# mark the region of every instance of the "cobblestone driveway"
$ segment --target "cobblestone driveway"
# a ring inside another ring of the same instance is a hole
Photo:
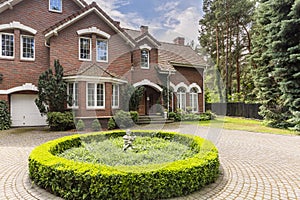
[[[201,190],[186,197],[176,198],[172,200],[215,199],[296,199],[300,199],[300,136],[288,136],[225,130],[214,128],[202,128],[190,125],[169,125],[163,129],[173,130],[185,133],[196,134],[213,141],[217,146],[219,150],[222,172],[220,177],[217,182]],[[49,140],[74,133],[49,133],[45,130],[29,129],[11,129],[13,130],[0,132],[0,200],[30,199],[39,199],[43,200],[56,199],[60,199],[39,188],[32,184],[28,178],[27,159],[29,154],[34,147]],[[143,128],[153,128],[153,126]]]

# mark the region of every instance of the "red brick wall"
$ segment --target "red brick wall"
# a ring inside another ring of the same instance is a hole
[[[47,28],[75,12],[81,8],[71,0],[63,0],[63,13],[54,13],[48,11],[48,0],[25,0],[14,6],[12,10],[7,10],[0,14],[0,24],[5,24],[10,23],[13,21],[17,21],[38,31],[35,37],[35,61],[24,61],[20,60],[20,33],[29,34],[18,30],[14,30],[15,34],[15,58],[12,60],[0,59],[0,71],[3,75],[3,80],[1,85],[0,83],[0,90],[6,90],[10,88],[22,85],[25,83],[32,83],[37,85],[39,75],[49,67],[49,51],[45,44],[45,38],[42,32]],[[1,32],[7,32],[6,30]]]
[[[202,91],[202,93],[199,93],[198,99],[199,111],[199,112],[203,112],[204,111],[203,100],[204,96],[203,91],[203,69],[199,68],[181,67],[175,67],[176,71],[175,75],[171,75],[171,79],[170,77],[171,82],[175,85],[180,84],[178,83],[183,82],[188,86],[193,83],[197,83],[200,87]],[[187,94],[187,100],[186,105],[188,106],[190,105],[188,93]],[[176,101],[174,104],[176,108]]]

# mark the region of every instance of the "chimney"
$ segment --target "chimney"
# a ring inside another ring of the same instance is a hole
[[[178,37],[173,40],[174,44],[181,45],[185,45],[185,38],[183,37]]]
[[[148,26],[143,26],[143,24],[140,28],[141,33],[143,34],[148,32]]]

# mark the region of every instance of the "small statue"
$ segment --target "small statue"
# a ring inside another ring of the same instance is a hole
[[[133,149],[132,144],[134,141],[136,136],[133,136],[130,130],[128,128],[126,131],[126,135],[123,136],[124,143],[123,150],[124,151],[126,151],[128,149]]]

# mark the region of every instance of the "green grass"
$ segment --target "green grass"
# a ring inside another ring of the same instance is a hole
[[[228,129],[233,130],[239,130],[253,132],[270,133],[274,134],[295,135],[299,134],[299,132],[291,131],[292,130],[274,128],[268,127],[263,124],[263,121],[259,120],[249,119],[234,117],[217,117],[216,119],[210,121],[190,122],[187,123],[199,124],[201,126],[208,126],[212,127]]]
[[[65,151],[60,156],[65,158],[77,161],[97,164],[103,164],[111,166],[137,165],[158,164],[170,162],[187,158],[192,156],[196,153],[189,147],[180,143],[159,138],[141,137],[137,137],[133,143],[134,149],[127,150],[125,153],[123,150],[123,146],[124,142],[122,137],[118,137],[102,141],[87,143],[83,142],[83,146],[76,148],[72,148]]]

